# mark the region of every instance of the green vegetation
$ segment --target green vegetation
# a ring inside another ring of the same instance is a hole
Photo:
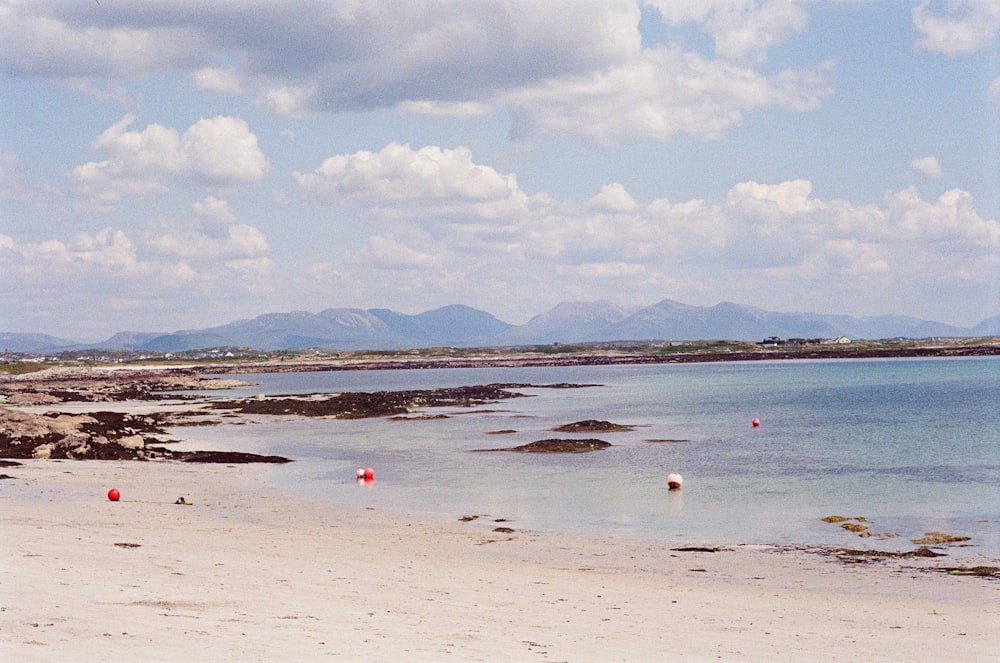
[[[304,348],[267,351],[229,346],[170,352],[122,350],[74,350],[43,356],[27,353],[0,353],[0,374],[24,374],[55,366],[91,366],[112,364],[156,367],[186,366],[198,367],[320,363],[413,362],[417,368],[421,362],[448,361],[553,361],[620,363],[649,363],[683,361],[744,360],[813,358],[972,355],[1000,355],[1000,337],[978,338],[888,339],[842,343],[819,339],[769,339],[764,342],[721,340],[686,341],[628,341],[561,343],[504,347],[434,347],[394,350],[343,351],[321,348]]]
[[[0,362],[0,373],[11,375],[21,375],[41,371],[54,366],[55,364],[43,362],[15,361],[7,363]]]

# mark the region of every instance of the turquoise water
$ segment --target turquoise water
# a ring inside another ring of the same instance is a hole
[[[449,517],[476,514],[508,519],[510,527],[647,538],[679,545],[748,543],[912,549],[910,540],[932,530],[974,537],[970,546],[953,552],[1000,557],[1000,359],[994,358],[744,362],[682,365],[361,371],[254,375],[257,385],[224,394],[235,395],[412,389],[506,382],[600,384],[580,389],[520,389],[529,396],[471,409],[445,410],[446,419],[400,421],[388,419],[344,420],[275,418],[250,425],[184,431],[229,448],[288,456],[298,461],[272,470],[270,476],[279,486],[327,501],[331,505],[358,505]],[[482,454],[471,450],[514,446],[549,437],[574,437],[550,429],[581,419],[600,419],[637,426],[633,432],[592,435],[613,443],[611,449],[582,455]],[[829,515],[865,516],[872,532],[898,533],[898,539],[862,539],[820,519]],[[355,469],[370,466],[377,472],[374,485],[357,486]],[[686,477],[683,491],[667,491],[665,476],[678,471]],[[515,434],[489,434],[507,428]]]

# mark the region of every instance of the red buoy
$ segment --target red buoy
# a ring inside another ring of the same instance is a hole
[[[364,478],[367,482],[374,479],[374,471],[372,468],[368,467],[364,470]]]
[[[759,419],[755,418],[751,420],[752,427],[759,427],[760,423]]]
[[[118,489],[113,488],[108,491],[107,497],[111,501],[118,501],[120,498],[120,493]]]

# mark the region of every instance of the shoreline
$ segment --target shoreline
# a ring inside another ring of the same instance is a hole
[[[718,351],[707,349],[664,352],[659,344],[637,351],[630,344],[587,351],[578,349],[561,352],[544,352],[512,349],[438,348],[377,353],[377,358],[366,352],[357,352],[334,356],[307,357],[293,355],[245,361],[225,361],[218,358],[206,361],[173,361],[132,363],[114,361],[58,364],[38,372],[13,375],[0,373],[0,384],[35,379],[41,372],[71,381],[86,379],[98,373],[108,379],[123,374],[147,376],[150,384],[159,380],[174,381],[186,388],[197,388],[192,384],[206,375],[235,375],[263,373],[373,370],[413,370],[443,368],[488,368],[663,364],[674,363],[708,363],[715,362],[959,357],[979,357],[1000,356],[1000,338],[986,338],[974,343],[959,343],[969,339],[946,339],[940,342],[923,342],[907,346],[884,346],[861,342],[847,346],[793,346],[781,349],[773,347]]]
[[[111,655],[144,659],[291,660],[326,656],[394,660],[647,660],[684,655],[695,659],[758,660],[773,658],[920,660],[930,651],[946,650],[955,660],[989,660],[1000,647],[1000,581],[928,570],[942,559],[891,559],[851,564],[817,551],[756,546],[724,546],[716,552],[673,549],[667,544],[527,531],[499,534],[489,519],[447,521],[366,508],[334,508],[280,490],[262,479],[263,466],[194,466],[166,461],[33,461],[17,469],[18,478],[0,482],[3,505],[0,577],[0,654],[20,660],[75,660]],[[113,485],[122,491],[121,502],[109,502],[104,493]],[[182,495],[190,505],[174,504]]]
[[[913,347],[881,348],[860,347],[787,350],[766,349],[750,351],[718,352],[638,353],[577,353],[561,355],[523,355],[488,357],[484,356],[459,358],[449,357],[409,358],[403,353],[391,359],[300,360],[296,359],[248,364],[234,364],[218,363],[209,365],[208,370],[196,365],[189,366],[201,373],[215,375],[233,375],[278,372],[308,372],[354,370],[413,370],[443,368],[491,368],[625,365],[642,365],[752,361],[818,360],[943,357],[977,357],[1000,356],[1000,343],[984,343],[975,345],[930,345]]]

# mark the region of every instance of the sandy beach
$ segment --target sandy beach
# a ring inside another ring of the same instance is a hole
[[[518,530],[516,523],[496,523],[485,514],[474,520],[437,521],[368,509],[336,510],[269,487],[263,465],[203,465],[172,462],[27,460],[22,467],[3,468],[13,478],[0,481],[0,608],[0,658],[19,661],[138,660],[371,660],[644,661],[680,657],[690,660],[922,660],[931,656],[964,661],[994,661],[1000,648],[1000,583],[993,579],[940,572],[949,558],[880,560],[849,564],[828,553],[733,545],[713,552],[671,550],[671,543],[576,537]],[[121,501],[111,503],[105,495],[111,486],[120,489]],[[508,524],[514,532],[493,531]]]

